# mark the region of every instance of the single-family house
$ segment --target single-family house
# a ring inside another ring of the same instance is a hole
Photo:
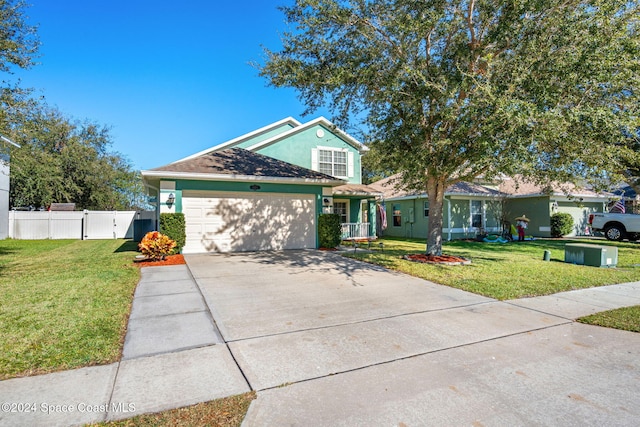
[[[448,240],[466,238],[473,238],[479,234],[490,233],[501,233],[505,224],[514,223],[517,216],[526,215],[530,220],[527,233],[537,237],[551,237],[551,215],[558,212],[570,213],[574,220],[574,231],[570,235],[585,235],[587,231],[587,223],[590,212],[604,212],[613,194],[598,192],[585,188],[579,188],[571,184],[551,183],[545,187],[526,181],[520,176],[514,177],[502,177],[496,181],[478,180],[473,183],[459,182],[446,189],[443,213],[443,238]],[[409,192],[395,187],[399,176],[395,175],[370,184],[370,186],[383,192],[381,203],[386,215],[386,229],[380,233],[385,236],[427,238],[428,230],[429,202],[425,192]]]
[[[562,212],[571,214],[574,221],[574,231],[568,236],[578,236],[588,234],[588,218],[590,213],[597,212],[605,212],[608,204],[612,199],[613,194],[606,192],[597,192],[589,188],[581,188],[569,183],[552,182],[545,186],[526,181],[520,176],[504,178],[500,183],[499,189],[505,196],[504,210],[506,219],[525,214],[530,220],[527,232],[535,236],[544,237],[551,237],[550,219],[552,214]]]
[[[156,209],[158,215],[164,212],[182,212],[185,216],[187,238],[183,253],[250,251],[313,248],[318,248],[317,226],[320,213],[338,213],[343,223],[343,238],[371,237],[375,232],[376,190],[362,184],[361,157],[368,150],[365,146],[321,116],[305,124],[290,117],[163,166],[141,172],[148,193],[157,200]]]
[[[7,138],[0,135],[0,162],[0,239],[4,239],[8,237],[9,233],[9,203],[10,181],[10,148],[13,147],[19,148],[20,146]]]
[[[486,182],[479,181],[474,183],[459,182],[446,188],[443,211],[443,238],[449,240],[475,237],[479,233],[498,233],[502,232],[501,217],[501,204],[502,194]],[[428,198],[425,192],[413,192],[395,188],[399,175],[394,175],[369,185],[383,193],[383,201],[381,205],[386,215],[386,229],[382,230],[382,235],[387,236],[415,238],[427,238],[430,211]]]

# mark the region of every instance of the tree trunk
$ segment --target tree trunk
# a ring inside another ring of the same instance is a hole
[[[428,231],[426,253],[429,255],[442,255],[443,212],[444,202],[444,196],[446,187],[445,180],[429,177],[427,181],[427,193],[429,205],[429,210]]]

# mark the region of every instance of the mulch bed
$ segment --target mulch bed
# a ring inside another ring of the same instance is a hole
[[[471,264],[471,261],[468,259],[460,257],[448,255],[440,255],[414,254],[409,255],[404,256],[405,259],[413,262],[428,263],[436,264],[453,265],[466,265]]]
[[[186,263],[182,254],[177,254],[175,255],[171,255],[167,256],[164,260],[156,261],[146,260],[146,259],[138,261],[137,259],[133,261],[140,267],[164,266],[173,265],[177,265],[186,264]]]

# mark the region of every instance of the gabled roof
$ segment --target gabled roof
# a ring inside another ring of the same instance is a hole
[[[607,198],[613,194],[606,192],[597,192],[588,188],[581,188],[571,183],[561,183],[553,181],[546,185],[540,185],[527,180],[519,175],[512,177],[505,177],[501,182],[499,187],[500,191],[512,197],[556,196],[561,197],[565,196],[578,197],[588,197]]]
[[[283,140],[304,131],[317,125],[321,125],[332,132],[346,143],[354,147],[361,153],[368,151],[368,147],[338,128],[323,116],[303,124],[291,117],[284,119],[220,144],[186,157],[175,162],[176,163],[196,158],[204,154],[236,147],[237,145],[278,129],[283,128],[280,133],[246,148],[250,151],[255,151]],[[288,129],[284,128],[287,124],[290,128]]]
[[[271,138],[248,147],[248,150],[255,151],[283,140],[294,135],[302,132],[317,125],[321,125],[328,129],[345,142],[355,148],[361,153],[368,151],[368,147],[367,147],[337,127],[323,116],[279,134]]]
[[[205,153],[197,157],[169,164],[164,166],[140,172],[144,178],[167,178],[217,180],[239,180],[273,182],[281,182],[307,184],[320,184],[333,186],[343,184],[344,180],[339,180],[331,176],[240,148],[231,148],[224,150]]]
[[[220,144],[206,149],[186,157],[175,162],[174,163],[180,162],[201,156],[202,155],[214,151],[220,151],[228,148],[232,148],[237,145],[251,139],[272,131],[281,127],[288,125],[293,128],[303,125],[298,121],[291,117],[289,117],[273,123]]]
[[[427,198],[426,192],[414,191],[409,191],[402,189],[397,189],[396,186],[400,181],[400,175],[396,174],[375,182],[368,186],[383,193],[384,199],[388,200],[420,197],[421,198]],[[485,186],[475,183],[459,182],[449,186],[445,191],[445,196],[459,195],[489,197],[498,197],[503,195],[501,192]]]

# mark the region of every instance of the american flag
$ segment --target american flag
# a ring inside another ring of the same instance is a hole
[[[610,211],[612,212],[616,212],[625,213],[626,211],[625,207],[624,198],[621,198],[621,199],[615,202]]]

